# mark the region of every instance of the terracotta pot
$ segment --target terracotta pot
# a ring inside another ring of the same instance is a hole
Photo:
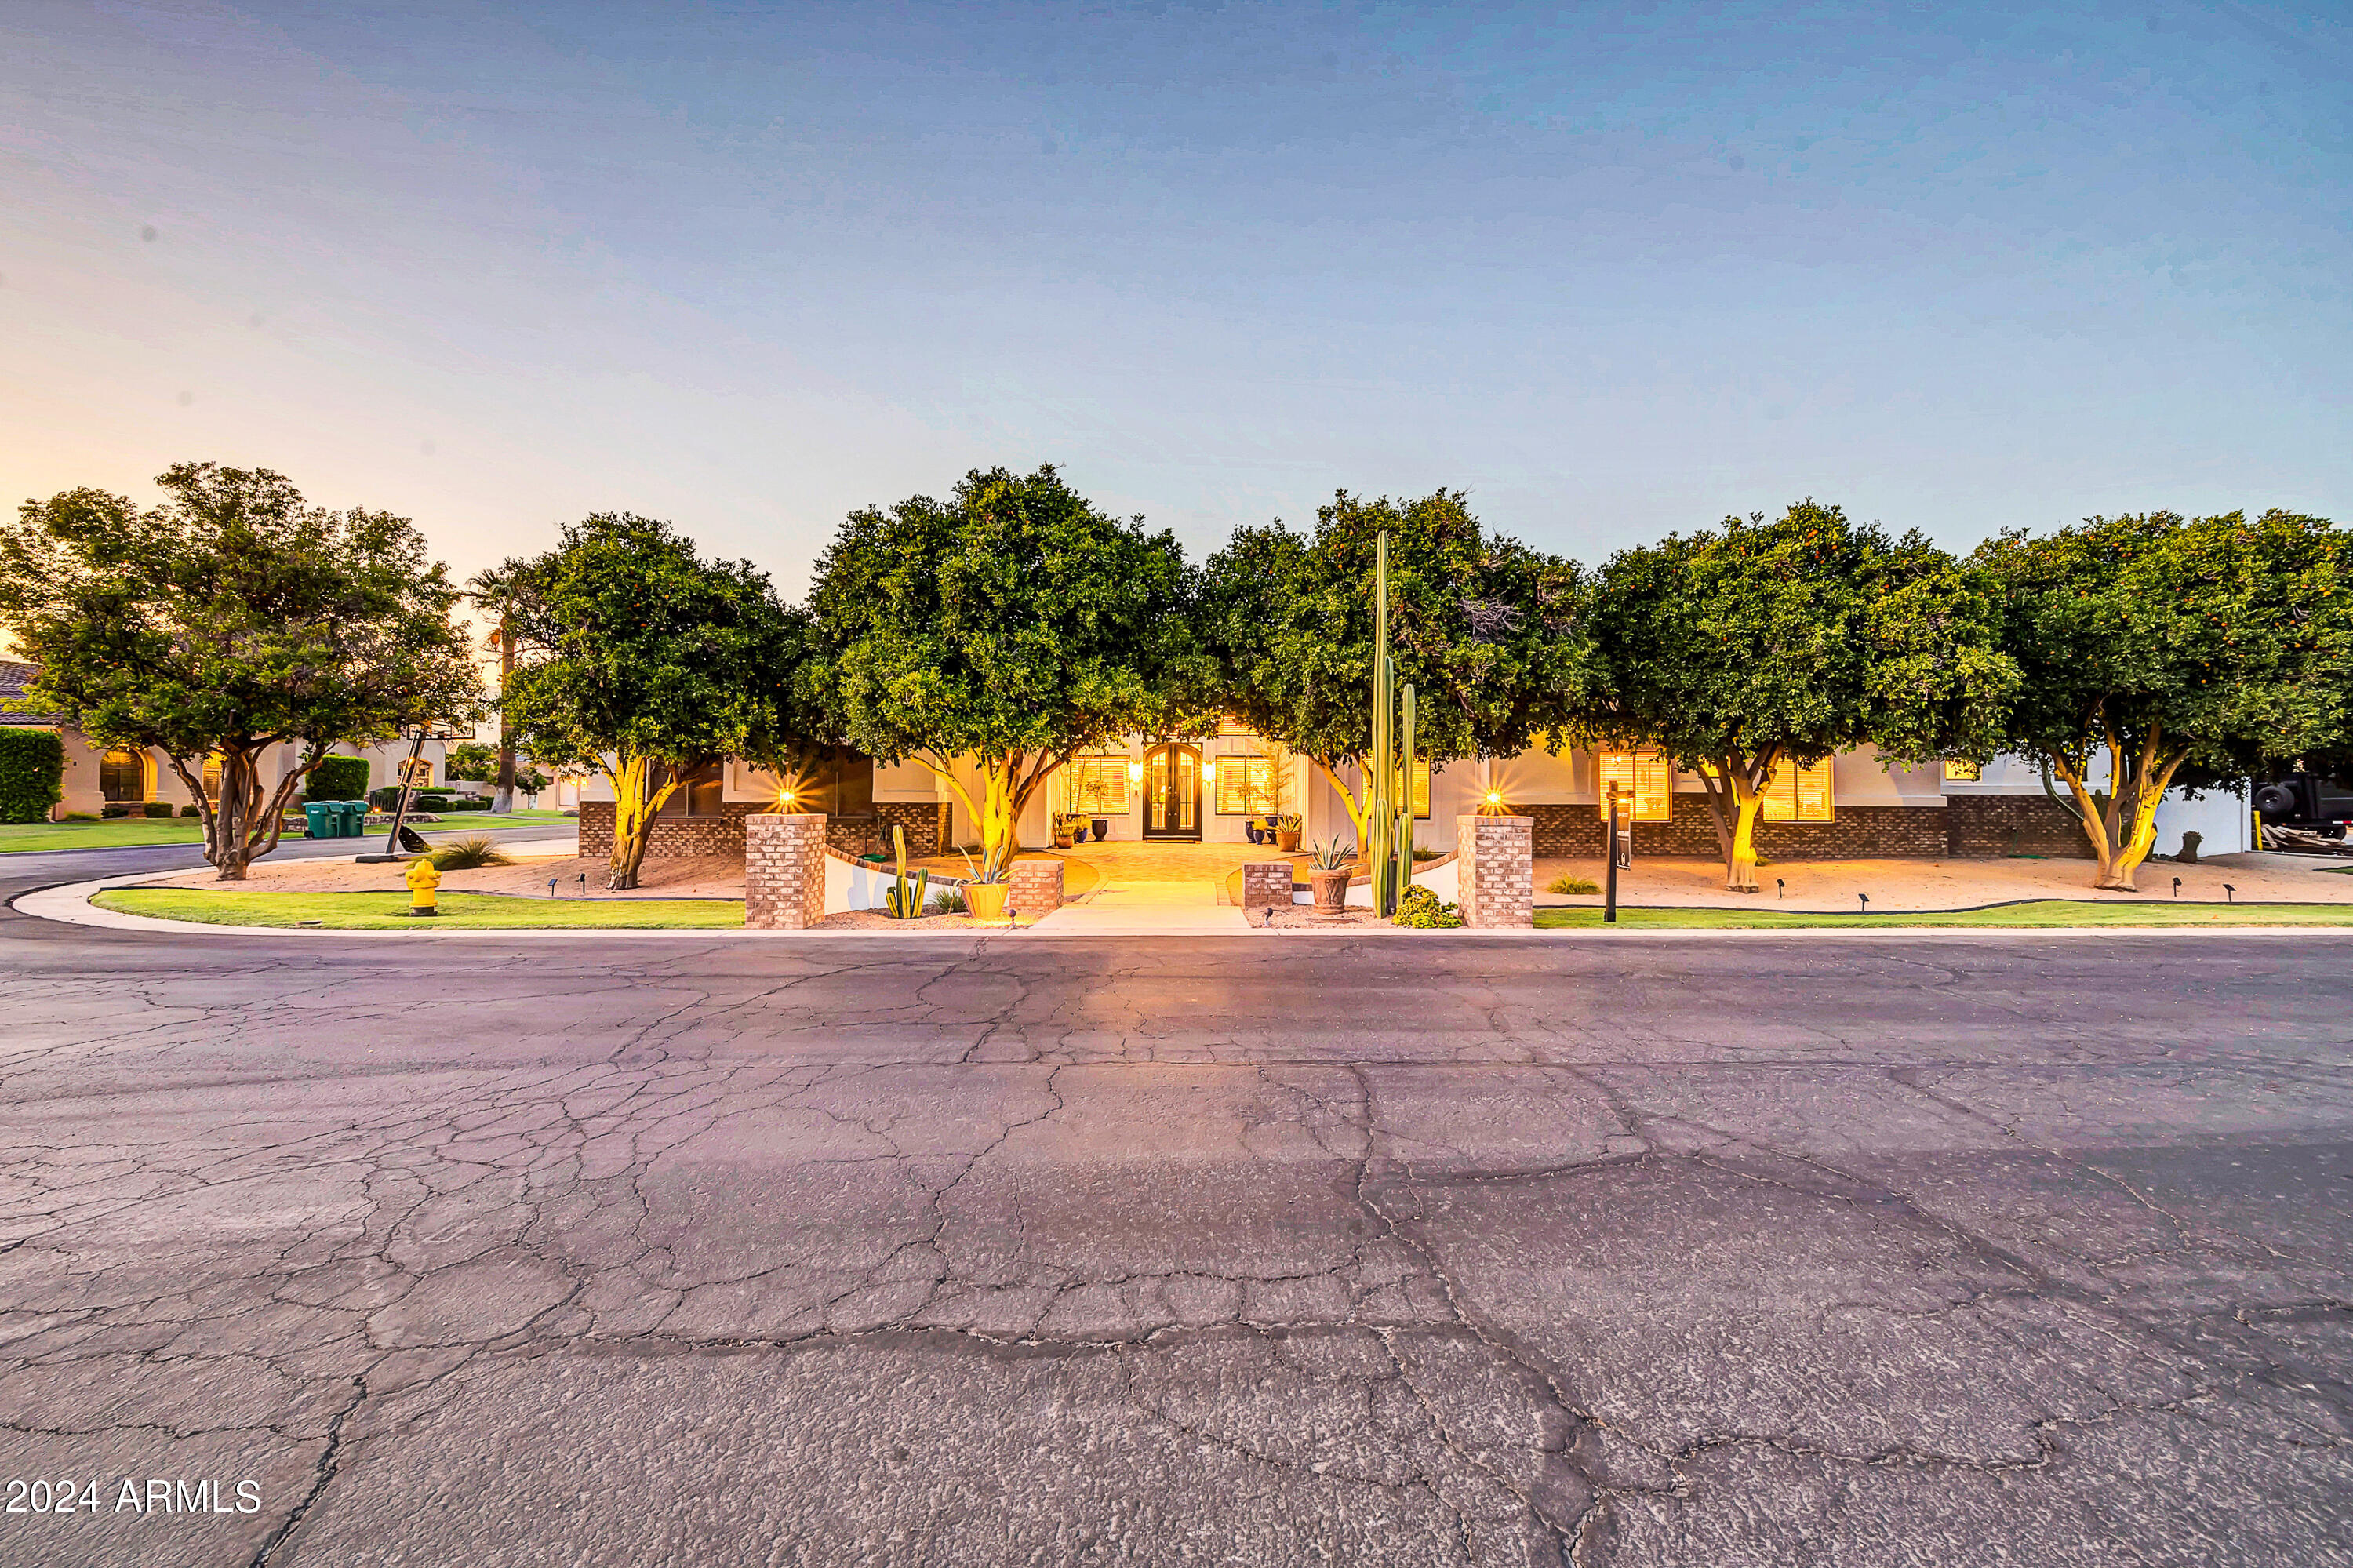
[[[1275,834],[1276,845],[1279,850],[1287,853],[1294,852],[1298,849],[1302,834],[1300,831],[1282,830],[1278,829]]]
[[[1345,908],[1350,873],[1346,868],[1329,870],[1310,870],[1309,878],[1314,909],[1320,913],[1339,913]]]
[[[963,890],[967,911],[974,916],[983,919],[1002,918],[1008,890],[1008,885],[967,883]]]
[[[1054,844],[1057,849],[1067,850],[1072,847],[1072,836],[1067,832],[1058,832],[1054,836]]]

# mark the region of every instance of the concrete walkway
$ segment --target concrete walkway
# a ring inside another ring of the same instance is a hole
[[[1287,858],[1275,850],[1248,844],[1109,842],[1056,853],[1067,860],[1092,867],[1101,879],[1092,891],[1073,897],[1044,922],[1058,932],[1129,936],[1239,932],[1247,928],[1241,909],[1226,900],[1224,884],[1237,867],[1254,861]]]

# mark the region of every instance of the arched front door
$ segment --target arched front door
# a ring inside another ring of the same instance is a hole
[[[1201,814],[1200,752],[1196,746],[1169,742],[1148,749],[1144,761],[1144,810],[1142,833],[1145,839],[1199,840]]]

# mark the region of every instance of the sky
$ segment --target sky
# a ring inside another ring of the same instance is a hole
[[[153,501],[152,477],[179,460],[275,468],[319,503],[407,514],[459,573],[552,544],[561,524],[605,509],[670,518],[714,555],[758,561],[791,597],[848,511],[949,489],[974,466],[1052,464],[1105,508],[1174,528],[1198,558],[1244,523],[1307,522],[1335,490],[1404,495],[1460,487],[1489,527],[1580,559],[1810,495],[1963,549],[1994,531],[2159,506],[2193,514],[2280,505],[2353,522],[2353,10],[2250,5],[904,5],[67,3],[14,0],[0,9],[0,501],[89,484]]]

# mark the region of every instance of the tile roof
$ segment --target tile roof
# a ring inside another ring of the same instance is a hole
[[[25,726],[45,726],[50,721],[39,715],[16,711],[6,706],[24,696],[24,687],[38,673],[39,666],[30,662],[0,661],[0,725]]]

